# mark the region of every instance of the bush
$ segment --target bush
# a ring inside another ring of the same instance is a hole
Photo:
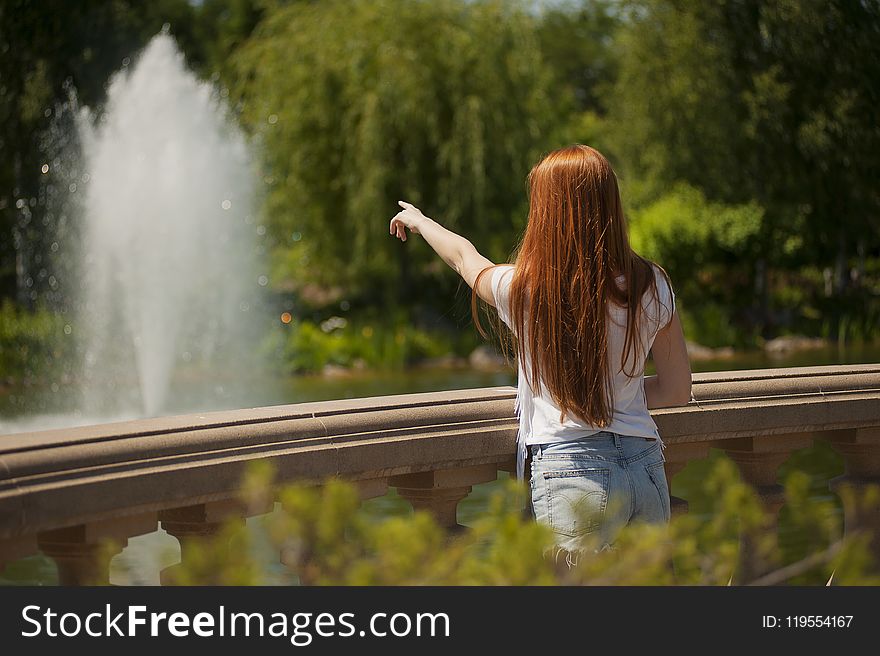
[[[779,545],[754,490],[740,480],[736,467],[728,459],[720,459],[703,484],[714,505],[709,515],[678,515],[667,525],[634,524],[622,529],[613,549],[593,552],[595,545],[586,540],[584,554],[570,566],[555,553],[549,530],[521,513],[527,497],[525,487],[510,479],[492,496],[485,514],[468,529],[451,535],[440,528],[429,514],[420,511],[408,516],[375,517],[361,507],[355,486],[340,480],[329,480],[321,489],[289,485],[280,491],[281,508],[267,517],[265,524],[272,550],[284,551],[289,583],[336,585],[717,585],[756,583],[826,584],[832,577],[836,584],[880,584],[869,548],[870,535],[854,532],[842,537],[841,517],[830,500],[808,497],[808,477],[795,471],[785,479],[786,510],[809,537],[807,548],[792,553]],[[172,583],[261,584],[267,580],[269,567],[250,556],[255,534],[239,523],[230,525],[218,538],[190,547],[185,564],[175,568]],[[272,497],[270,471],[264,466],[250,472],[243,487],[243,500],[256,509]],[[866,505],[879,503],[880,491],[875,486],[860,498],[850,497]],[[841,495],[855,494],[843,488]]]
[[[754,306],[757,301],[754,294],[758,243],[765,212],[755,203],[730,205],[708,201],[700,190],[681,183],[658,200],[634,214],[631,223],[631,242],[636,251],[662,265],[669,273],[678,298],[687,309],[686,334],[688,338],[708,346],[747,345],[752,339],[753,321],[746,316],[746,311]]]
[[[263,343],[263,351],[272,354],[285,373],[304,373],[320,371],[326,364],[350,367],[367,367],[375,369],[400,368],[427,358],[435,358],[459,350],[460,335],[436,331],[430,331],[411,325],[401,318],[370,319],[366,318],[348,319],[335,315],[324,320],[294,319],[289,324],[276,327]]]
[[[67,318],[60,314],[41,308],[31,311],[19,308],[7,299],[0,306],[0,376],[15,378],[39,377],[59,370],[72,359],[75,350],[72,327]]]
[[[683,330],[688,340],[692,341],[707,347],[721,347],[739,343],[741,335],[737,333],[733,326],[731,309],[715,303],[708,303],[696,306],[692,309],[682,303],[677,303],[677,308],[681,317]]]

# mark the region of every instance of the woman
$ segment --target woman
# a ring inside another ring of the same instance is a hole
[[[664,467],[663,442],[647,409],[686,404],[690,399],[691,373],[671,283],[663,269],[636,254],[630,247],[615,173],[605,157],[589,146],[575,145],[549,153],[529,172],[529,221],[514,265],[493,265],[466,239],[443,228],[412,205],[401,201],[402,210],[391,220],[390,233],[406,242],[406,229],[421,236],[472,288],[472,309],[478,330],[485,336],[476,312],[476,296],[494,307],[511,332],[518,361],[517,411],[519,418],[517,477],[523,480],[528,464],[533,516],[552,527],[558,547],[570,554],[588,549],[588,535],[594,550],[612,548],[617,531],[629,522],[669,522],[670,500]],[[644,378],[645,360],[650,350],[657,374]]]

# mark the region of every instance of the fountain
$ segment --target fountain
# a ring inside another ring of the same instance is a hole
[[[82,413],[92,416],[125,415],[153,416],[166,410],[175,366],[199,371],[208,396],[222,395],[223,383],[206,365],[224,362],[226,371],[241,365],[254,345],[254,322],[261,287],[267,285],[266,275],[257,275],[255,256],[259,249],[258,236],[265,231],[253,220],[254,190],[252,164],[245,138],[229,119],[213,87],[196,79],[187,69],[172,37],[164,32],[155,36],[133,64],[122,69],[110,81],[106,106],[99,119],[85,107],[76,116],[80,157],[80,190],[74,182],[69,189],[80,194],[81,222],[77,327],[83,352]]]
[[[81,268],[82,286],[77,325],[84,336],[84,408],[88,413],[118,412],[134,405],[147,417],[164,411],[176,363],[191,367],[219,360],[229,363],[253,346],[250,332],[261,286],[266,286],[266,276],[257,276],[254,260],[259,229],[253,218],[252,163],[243,134],[226,116],[213,88],[189,73],[172,37],[162,32],[150,42],[135,63],[117,73],[110,82],[106,107],[99,121],[87,108],[76,117],[82,152],[82,169],[88,172],[84,188]],[[212,379],[211,390],[223,388]]]

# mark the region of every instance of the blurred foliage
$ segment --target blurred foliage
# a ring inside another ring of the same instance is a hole
[[[526,488],[510,478],[491,498],[487,512],[467,528],[450,533],[440,528],[429,513],[420,510],[409,516],[375,518],[361,508],[356,486],[334,478],[321,487],[286,486],[273,491],[270,470],[264,463],[249,472],[242,503],[258,509],[268,499],[279,498],[280,506],[264,522],[272,551],[283,554],[288,582],[315,585],[725,585],[786,583],[823,586],[831,579],[839,585],[877,585],[880,577],[869,548],[869,534],[854,532],[842,538],[842,518],[831,500],[808,495],[808,476],[796,471],[785,477],[786,512],[804,535],[795,548],[779,544],[753,489],[742,481],[735,466],[727,459],[719,459],[702,485],[712,505],[708,514],[674,516],[669,525],[631,524],[620,531],[612,549],[600,550],[586,535],[581,554],[563,557],[553,544],[550,530],[522,513],[527,497]],[[184,564],[174,567],[171,583],[191,585],[202,583],[261,584],[272,578],[266,563],[251,558],[254,531],[236,521],[215,538],[201,540],[194,551],[187,551]],[[876,486],[857,496],[849,487],[840,491],[848,503],[863,503],[864,509],[880,504],[880,490]]]
[[[566,2],[544,3],[537,25],[538,36],[543,57],[556,75],[560,83],[565,85],[574,95],[577,110],[589,112],[600,107],[608,86],[616,76],[617,60],[614,49],[614,39],[621,22],[621,14],[617,11],[615,2],[608,0],[595,0],[590,2]]]
[[[468,332],[428,330],[417,328],[400,317],[386,316],[363,316],[353,321],[334,315],[321,322],[295,318],[289,325],[279,325],[268,334],[261,347],[267,361],[276,363],[281,373],[289,374],[321,371],[326,365],[371,369],[398,368],[433,358],[440,358],[449,354],[466,355],[477,346],[477,337]]]
[[[524,177],[539,153],[553,144],[553,133],[572,103],[541,56],[538,19],[518,2],[442,0],[379,0],[370,3],[330,0],[318,3],[299,3],[272,10],[234,57],[235,73],[230,85],[232,97],[241,102],[241,120],[259,139],[264,151],[269,195],[266,210],[288,267],[279,273],[293,284],[341,284],[354,293],[396,304],[412,304],[423,299],[423,282],[438,277],[426,245],[417,239],[402,247],[382,229],[395,212],[397,199],[407,199],[440,218],[451,229],[465,232],[492,257],[501,261],[510,254],[513,236],[525,226]],[[449,291],[455,278],[441,269],[441,283]]]
[[[608,136],[625,178],[631,178],[629,202],[641,207],[660,199],[675,183],[688,182],[713,202],[761,207],[763,219],[751,252],[752,301],[741,298],[729,310],[745,310],[748,322],[766,336],[798,319],[798,307],[777,309],[773,305],[773,271],[790,272],[811,264],[833,272],[833,285],[812,287],[810,303],[814,308],[822,297],[844,298],[848,311],[828,315],[834,323],[848,315],[877,312],[877,279],[868,279],[866,259],[877,260],[880,241],[880,196],[874,183],[880,166],[880,127],[876,115],[880,75],[880,3],[843,0],[749,0],[742,2],[705,3],[700,0],[632,0],[622,3],[624,16],[618,36],[619,68],[612,92],[606,98]],[[722,265],[713,275],[722,286],[728,274],[726,259],[703,258]]]
[[[755,202],[738,205],[710,202],[700,190],[680,182],[673,189],[645,207],[632,213],[630,224],[632,245],[639,252],[663,265],[675,283],[677,306],[682,316],[689,339],[708,346],[735,344],[748,334],[748,323],[736,320],[743,307],[748,307],[755,295],[751,274],[759,251],[759,238],[764,217],[764,210]]]
[[[692,276],[706,263],[726,256],[735,260],[749,259],[762,226],[763,209],[755,202],[735,206],[709,202],[700,190],[685,184],[680,184],[670,192],[638,212],[632,222],[631,234],[633,246],[648,257],[664,262],[669,269],[674,268],[683,279]],[[680,252],[688,252],[688,257],[682,258]]]
[[[41,166],[45,160],[43,141],[55,118],[56,107],[67,99],[73,89],[82,104],[99,109],[103,104],[107,79],[168,22],[180,27],[174,34],[185,44],[190,42],[186,27],[192,24],[193,8],[186,0],[161,0],[145,3],[134,0],[44,0],[40,2],[25,0],[0,0],[0,150],[3,154],[0,164],[0,297],[14,297],[21,303],[34,306],[38,297],[38,290],[25,282],[48,263],[36,256],[48,256],[54,222],[47,207]]]
[[[50,373],[56,380],[65,367],[72,363],[75,353],[75,344],[71,335],[72,327],[63,315],[42,308],[32,311],[19,308],[7,299],[0,304],[0,376],[12,377],[26,380]]]

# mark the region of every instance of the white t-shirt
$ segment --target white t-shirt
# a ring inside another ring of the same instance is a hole
[[[638,372],[637,376],[629,378],[620,367],[626,332],[627,315],[626,309],[608,301],[607,337],[609,341],[608,356],[613,375],[614,400],[611,423],[605,427],[599,427],[567,414],[560,423],[560,410],[543,386],[537,393],[528,386],[524,370],[529,368],[530,359],[527,353],[521,354],[518,360],[518,387],[516,410],[520,420],[518,440],[517,476],[522,479],[527,445],[554,443],[580,438],[604,431],[627,435],[659,439],[665,449],[656,425],[648,411],[644,390],[644,369],[646,356],[658,331],[669,323],[675,308],[675,295],[658,268],[654,267],[659,300],[658,304],[650,292],[645,293],[642,299],[642,315],[640,319],[640,354],[633,370],[631,358],[625,369]],[[502,265],[493,269],[491,281],[496,307],[502,320],[513,330],[509,301],[509,292],[514,270],[513,265]],[[617,281],[622,284],[623,275]]]

